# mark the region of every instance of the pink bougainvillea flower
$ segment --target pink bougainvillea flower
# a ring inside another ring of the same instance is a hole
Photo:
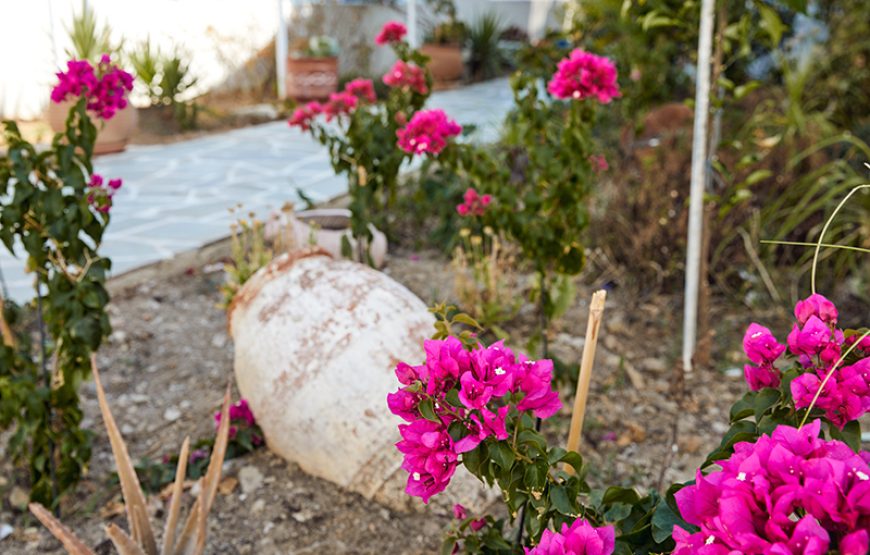
[[[605,156],[600,154],[598,155],[590,155],[589,159],[592,166],[593,171],[596,173],[600,173],[605,172],[609,169],[609,165]]]
[[[65,101],[68,96],[80,96],[89,92],[96,88],[97,80],[94,70],[90,63],[86,60],[71,60],[67,62],[67,71],[56,73],[59,83],[53,87],[51,94],[51,98],[53,102],[58,103]]]
[[[454,516],[457,520],[464,520],[468,516],[466,510],[464,506],[460,504],[455,504],[453,508],[453,512]]]
[[[406,491],[409,495],[421,497],[425,504],[432,496],[443,491],[449,483],[457,465],[457,456],[453,449],[453,442],[444,425],[421,418],[407,425],[400,425],[399,430],[403,439],[395,445],[405,455],[402,467],[409,475]]]
[[[345,86],[344,91],[357,97],[361,101],[372,103],[376,101],[377,99],[373,83],[370,79],[359,78],[348,82]]]
[[[409,422],[412,422],[419,418],[417,408],[421,398],[418,394],[412,393],[404,389],[401,389],[394,393],[388,394],[387,399],[389,409],[395,415],[400,417]]]
[[[428,92],[424,70],[415,64],[406,62],[402,60],[397,60],[391,69],[382,77],[383,83],[392,88],[404,88],[415,92],[419,94],[427,94]]]
[[[375,43],[378,45],[384,45],[399,42],[404,38],[407,33],[407,28],[403,23],[396,21],[390,21],[385,23],[381,30],[375,38]]]
[[[570,526],[563,523],[560,534],[549,530],[545,530],[538,545],[533,548],[525,548],[525,555],[609,555],[613,553],[615,548],[615,529],[611,526],[595,528],[584,519],[577,519]]]
[[[832,338],[832,329],[822,321],[819,317],[812,315],[807,319],[806,323],[801,326],[796,324],[788,337],[788,345],[791,352],[797,355],[805,355],[811,357],[821,354],[828,345]]]
[[[427,381],[426,388],[426,393],[430,395],[439,395],[444,393],[458,382],[460,375],[470,370],[470,356],[458,339],[454,337],[449,337],[444,340],[428,340],[424,342],[424,349],[427,355],[425,364]]]
[[[463,454],[473,450],[485,441],[504,441],[510,439],[509,424],[518,421],[509,417],[514,410],[527,410],[540,417],[550,416],[560,408],[559,396],[552,386],[552,361],[527,361],[523,358],[518,359],[501,341],[486,347],[480,344],[468,350],[458,338],[450,336],[443,340],[428,340],[424,342],[425,362],[417,367],[402,362],[397,365],[396,376],[403,387],[387,396],[387,404],[391,412],[410,422],[398,426],[402,440],[395,445],[404,456],[402,466],[409,474],[406,492],[427,501],[446,487]],[[487,521],[481,519],[469,525],[483,527]]]
[[[818,294],[812,294],[807,298],[796,303],[794,313],[799,325],[803,326],[811,316],[815,316],[824,322],[832,325],[836,325],[838,317],[838,312],[834,304],[822,295]]]
[[[580,100],[593,97],[602,103],[609,103],[612,99],[621,96],[617,83],[617,71],[614,63],[607,58],[595,55],[580,49],[575,49],[568,57],[560,61],[556,72],[548,84],[548,91],[558,98]]]
[[[298,127],[304,131],[308,130],[314,118],[323,112],[324,108],[319,102],[310,102],[303,106],[296,108],[287,123],[292,127]]]
[[[870,453],[855,454],[845,443],[820,439],[821,422],[817,420],[799,429],[781,424],[770,436],[762,435],[755,443],[737,442],[730,458],[719,462],[720,469],[705,476],[698,472],[695,483],[678,491],[675,496],[680,513],[687,522],[701,528],[695,535],[675,526],[672,536],[676,543],[675,554],[683,555],[712,553],[758,555],[771,553],[780,555],[811,554],[823,555],[836,547],[843,553],[866,548],[866,531],[870,525],[870,501],[855,503],[856,499],[866,499],[870,493]]]
[[[446,147],[448,138],[459,135],[463,128],[452,120],[441,110],[422,110],[415,113],[405,127],[397,130],[398,146],[403,150],[412,154],[420,154],[425,153],[438,154]]]
[[[478,519],[475,519],[468,524],[472,531],[477,532],[481,530],[486,524],[486,518],[482,518]]]
[[[786,351],[786,346],[779,343],[769,329],[753,322],[748,328],[744,336],[743,343],[744,350],[748,359],[758,366],[748,365],[744,366],[744,375],[751,390],[755,391],[767,387],[773,388],[778,387],[781,381],[781,372],[772,365]]]
[[[113,196],[122,187],[122,180],[118,178],[109,180],[107,184],[104,183],[104,178],[100,175],[95,173],[90,176],[86,198],[87,202],[99,212],[106,214],[109,213],[113,204]]]
[[[356,108],[358,104],[358,97],[348,92],[344,91],[330,94],[329,99],[323,106],[323,113],[325,114],[327,123],[334,118],[352,113]]]
[[[557,412],[561,407],[561,402],[556,391],[551,386],[553,370],[553,364],[551,360],[541,360],[535,361],[525,360],[518,367],[514,381],[514,391],[519,391],[526,394],[516,407],[521,411],[531,411],[537,418],[548,418]]]
[[[779,343],[769,329],[753,322],[748,328],[744,336],[743,343],[744,350],[749,360],[756,364],[771,363],[780,357],[786,350],[786,346]]]
[[[103,55],[96,69],[86,60],[72,60],[67,62],[67,71],[57,73],[58,83],[53,89],[51,95],[52,101],[59,103],[70,97],[80,97],[84,96],[87,100],[87,109],[102,119],[107,120],[111,119],[117,111],[127,107],[127,95],[133,88],[133,76],[113,63],[108,55]]]
[[[839,545],[839,550],[841,555],[865,555],[870,552],[870,534],[866,528],[862,530],[858,530],[849,534],[842,539]]]
[[[497,413],[493,413],[486,409],[480,410],[484,420],[482,422],[475,413],[469,417],[472,422],[471,433],[467,436],[457,441],[454,446],[455,451],[460,454],[473,450],[485,439],[492,436],[499,440],[507,439],[510,436],[506,430],[506,424],[505,420],[510,407],[506,405],[499,408]]]
[[[744,365],[744,376],[747,383],[752,391],[757,391],[763,388],[778,388],[781,382],[781,372],[776,368],[767,363],[761,366]]]
[[[457,212],[462,216],[482,216],[492,201],[492,196],[488,194],[481,195],[473,188],[468,188],[463,196],[463,203],[456,206]]]
[[[229,407],[229,416],[231,425],[229,429],[229,435],[230,439],[234,439],[238,432],[239,426],[243,426],[249,428],[256,425],[256,420],[245,398],[238,401]],[[221,411],[214,412],[215,428],[219,426],[222,418]],[[253,434],[252,441],[254,445],[262,444],[263,440],[258,434]]]

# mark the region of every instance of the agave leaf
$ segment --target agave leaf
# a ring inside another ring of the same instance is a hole
[[[30,511],[51,533],[57,539],[58,539],[70,555],[95,555],[95,553],[82,542],[76,535],[53,516],[45,507],[38,503],[30,503],[29,506]]]
[[[181,448],[177,468],[175,479],[171,493],[171,500],[164,532],[163,545],[161,555],[169,555],[172,551],[175,541],[175,534],[177,526],[184,481],[186,476],[186,470],[189,453],[189,437],[186,437]]]
[[[112,522],[106,528],[106,532],[118,551],[120,555],[146,555],[145,553],[128,534]]]
[[[91,365],[97,391],[99,404],[115,460],[126,508],[128,524],[130,528],[132,537],[143,548],[145,555],[158,555],[155,539],[147,513],[145,499],[126,446],[107,403],[97,367],[95,354],[91,354]]]
[[[207,530],[206,525],[206,519],[217,491],[225,455],[228,443],[230,422],[229,416],[230,396],[230,387],[228,384],[221,411],[221,419],[207,472],[200,482],[200,488],[201,492],[188,517],[175,550],[175,555],[200,555],[204,550]]]

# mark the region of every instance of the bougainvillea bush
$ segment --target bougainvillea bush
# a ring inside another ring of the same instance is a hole
[[[408,476],[407,493],[426,502],[446,488],[460,465],[489,486],[500,488],[508,519],[470,514],[462,505],[454,508],[456,521],[447,534],[444,552],[561,554],[664,553],[711,555],[754,555],[867,554],[870,540],[870,453],[860,450],[860,417],[870,410],[870,330],[838,329],[838,310],[828,299],[815,293],[795,305],[795,321],[786,344],[780,344],[768,329],[753,322],[744,336],[746,382],[751,390],[731,408],[732,427],[689,483],[672,485],[664,495],[652,491],[645,498],[630,488],[614,487],[593,491],[585,484],[581,455],[548,444],[536,429],[535,418],[548,418],[557,412],[562,404],[552,386],[552,361],[530,360],[499,343],[487,346],[467,331],[456,338],[442,311],[436,338],[424,343],[425,362],[415,366],[400,362],[395,371],[401,388],[387,397],[389,410],[406,421],[398,426],[401,439],[397,444]],[[467,317],[453,317],[453,322],[475,323]]]
[[[506,118],[504,135],[497,149],[462,143],[441,153],[439,161],[464,179],[474,192],[478,202],[466,200],[456,208],[460,215],[473,215],[514,242],[537,275],[538,284],[532,296],[539,302],[542,321],[538,339],[546,340],[544,329],[565,303],[560,301],[560,291],[570,293],[566,276],[580,273],[585,262],[584,231],[588,224],[588,203],[598,181],[601,162],[592,135],[598,109],[620,96],[615,67],[611,60],[577,49],[561,60],[546,81],[533,72],[517,71],[511,80],[515,105]],[[546,342],[542,352],[546,357]]]
[[[0,241],[16,257],[16,242],[27,253],[26,268],[33,275],[36,299],[33,303],[39,340],[33,345],[21,311],[5,300],[2,314],[17,330],[17,337],[6,337],[0,351],[0,428],[12,430],[8,452],[17,460],[27,460],[31,477],[31,499],[54,506],[60,495],[79,480],[90,457],[90,434],[81,428],[82,414],[78,404],[77,386],[90,374],[89,354],[97,350],[110,329],[105,307],[109,299],[104,283],[111,261],[98,253],[109,220],[114,195],[121,186],[121,179],[106,179],[94,173],[91,161],[99,124],[126,106],[126,96],[132,86],[132,77],[104,55],[96,67],[83,60],[70,61],[51,94],[53,102],[74,101],[67,118],[65,130],[54,137],[49,149],[39,150],[22,138],[14,122],[4,121],[4,139],[9,149],[0,162]]]
[[[310,133],[329,150],[333,169],[348,178],[352,214],[351,229],[354,237],[365,242],[371,239],[370,223],[389,231],[387,209],[395,204],[400,167],[412,155],[397,146],[397,132],[414,119],[415,114],[422,108],[431,91],[431,78],[425,67],[427,57],[404,42],[406,31],[403,25],[397,22],[386,23],[376,40],[377,45],[390,45],[398,58],[394,65],[381,79],[390,90],[385,99],[377,99],[372,81],[364,79],[356,79],[348,83],[343,91],[332,94],[326,103],[311,102],[297,108],[289,120],[290,125]],[[345,251],[350,253],[350,245],[346,244]]]

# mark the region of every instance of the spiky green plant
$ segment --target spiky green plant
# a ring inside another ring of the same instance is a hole
[[[201,555],[204,551],[207,531],[206,520],[216,495],[229,438],[230,420],[229,416],[230,394],[229,386],[225,394],[213,454],[206,474],[201,481],[200,493],[189,513],[180,535],[176,536],[179,521],[184,480],[189,452],[189,438],[185,439],[182,445],[164,531],[162,549],[158,550],[155,534],[148,517],[145,497],[136,474],[126,446],[108,405],[96,365],[95,356],[91,355],[91,363],[99,404],[115,460],[125,503],[129,533],[112,523],[106,526],[106,533],[121,555]],[[58,520],[42,504],[32,503],[29,507],[32,514],[59,540],[70,555],[95,555],[94,551]]]
[[[99,23],[95,11],[83,1],[81,12],[73,17],[72,24],[66,29],[72,44],[72,48],[65,51],[68,57],[78,59],[84,59],[95,62],[104,54],[113,54],[120,50],[121,44],[113,45],[111,38],[111,27],[106,23]]]

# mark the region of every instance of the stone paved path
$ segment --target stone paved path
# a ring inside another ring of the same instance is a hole
[[[297,188],[318,202],[343,194],[346,186],[344,179],[333,174],[325,149],[300,131],[288,128],[285,122],[274,122],[169,145],[130,146],[125,152],[95,159],[95,170],[107,178],[122,177],[125,184],[116,197],[102,252],[111,258],[115,275],[204,245],[227,236],[230,223],[236,219],[228,210],[242,202],[245,212],[253,211],[262,217],[288,201],[298,201]],[[487,141],[497,138],[500,124],[511,103],[512,96],[506,78],[454,90],[434,93],[427,107],[441,108],[460,123],[478,125],[474,140]],[[32,297],[32,278],[23,273],[23,259],[15,259],[3,250],[0,254],[0,265],[12,299],[22,301]]]

